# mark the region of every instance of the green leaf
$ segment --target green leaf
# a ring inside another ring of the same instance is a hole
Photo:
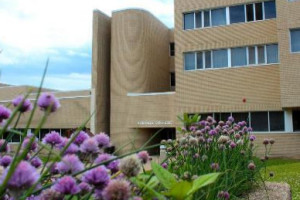
[[[164,187],[168,189],[171,189],[177,182],[174,176],[168,171],[158,164],[154,162],[152,162],[151,165],[153,171],[157,178]]]
[[[167,197],[168,196],[175,198],[177,200],[185,200],[188,193],[192,188],[193,184],[191,182],[185,181],[179,181],[181,182],[177,182],[168,192],[164,193]]]
[[[140,188],[144,188],[148,191],[151,196],[151,197],[156,198],[159,200],[165,200],[165,197],[161,194],[150,187],[143,182],[134,177],[134,178],[129,179]]]
[[[192,189],[188,192],[188,195],[191,195],[201,188],[202,188],[210,184],[214,183],[217,179],[218,177],[221,173],[211,173],[209,174],[203,175],[198,177],[198,178],[193,181],[193,185]]]

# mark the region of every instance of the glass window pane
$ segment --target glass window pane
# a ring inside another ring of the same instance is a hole
[[[175,74],[176,73],[172,72],[170,74],[170,82],[172,83],[170,83],[173,88],[175,85]]]
[[[258,64],[264,64],[265,62],[265,51],[264,47],[266,46],[260,46],[256,47],[258,48]]]
[[[170,50],[170,56],[175,56],[175,43],[173,42],[171,43],[170,44],[170,48],[169,46]]]
[[[211,51],[207,51],[206,53],[205,51],[205,68],[211,68]]]
[[[256,60],[255,47],[248,47],[248,51],[249,65],[256,64]]]
[[[253,129],[253,131],[268,131],[268,112],[252,112],[251,115],[251,126]]]
[[[200,120],[206,120],[208,116],[213,117],[213,113],[205,113],[203,114],[204,113],[200,114]]]
[[[300,110],[294,110],[293,113],[293,128],[294,130],[293,129],[294,132],[299,131],[300,131]]]
[[[264,2],[265,15],[265,19],[277,18],[276,17],[276,6],[275,1],[266,1],[268,2]]]
[[[209,27],[210,25],[210,12],[208,11],[204,11],[204,27]]]
[[[184,14],[184,27],[185,31],[187,29],[193,29],[194,27],[194,13],[186,13],[188,14]]]
[[[14,136],[12,138],[12,142],[17,142],[15,143],[20,142],[20,135],[16,134],[14,134]]]
[[[219,122],[221,118],[219,117],[221,117],[220,114],[221,113],[214,113],[214,118],[216,122]]]
[[[232,113],[233,118],[234,118],[236,123],[244,121],[248,123],[246,124],[249,124],[249,113],[247,112],[243,113]]]
[[[262,3],[256,3],[255,6],[256,20],[262,20],[263,18],[263,16]]]
[[[247,5],[246,5],[247,19],[248,22],[255,20],[254,19],[253,4],[249,4]]]
[[[243,66],[247,65],[247,56],[246,47],[242,47],[240,48],[232,48],[231,51],[231,60],[232,66]]]
[[[203,69],[203,53],[202,52],[198,52],[197,55],[197,69]]]
[[[284,123],[284,112],[282,111],[271,111],[273,112],[269,112],[270,122],[270,131],[283,131],[285,130]]]
[[[291,48],[292,52],[300,52],[300,29],[297,29],[289,31],[291,32]]]
[[[273,45],[268,45],[266,46],[267,50],[267,63],[278,63],[278,45],[276,44],[271,44]]]
[[[223,49],[221,50],[214,50],[213,53],[213,67],[215,68],[219,68],[228,67],[228,53],[227,49]]]
[[[195,53],[184,53],[184,62],[185,70],[194,70],[195,68]]]
[[[196,28],[201,28],[202,26],[202,13],[200,12],[196,12]]]
[[[221,8],[219,9],[211,10],[212,24],[212,26],[226,25],[226,8]]]
[[[233,6],[229,8],[230,12],[230,24],[242,22],[245,22],[245,12],[244,5],[239,5],[237,6]]]

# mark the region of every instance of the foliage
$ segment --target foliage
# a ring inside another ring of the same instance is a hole
[[[260,172],[264,175],[264,179],[267,181],[276,182],[284,182],[288,183],[291,187],[292,193],[292,199],[295,200],[300,200],[300,170],[299,172],[300,166],[300,160],[288,159],[270,159],[268,163],[267,164],[266,173],[264,169]]]
[[[253,156],[255,147],[253,141],[255,140],[255,136],[251,134],[252,129],[247,126],[246,122],[239,122],[235,123],[233,117],[229,117],[226,122],[221,121],[217,123],[212,117],[208,117],[206,120],[196,121],[192,121],[196,119],[200,119],[196,116],[185,116],[183,119],[187,120],[186,125],[178,130],[182,137],[175,140],[162,141],[162,144],[166,146],[168,168],[170,172],[175,174],[180,178],[189,181],[195,179],[199,176],[215,172],[223,172],[222,176],[217,181],[214,188],[205,188],[198,191],[194,198],[200,200],[202,196],[206,199],[234,199],[252,187],[256,182],[257,175],[264,164]],[[265,145],[266,149],[265,157],[268,158],[268,154],[274,141],[265,139],[269,143]]]

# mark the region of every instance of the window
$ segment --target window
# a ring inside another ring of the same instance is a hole
[[[277,44],[273,44],[271,45],[266,45],[267,51],[267,63],[278,63],[278,46]]]
[[[204,11],[204,27],[209,27],[210,25],[210,11]]]
[[[236,123],[244,121],[247,122],[248,126],[249,124],[249,113],[247,112],[243,113],[232,113],[233,118],[234,118]]]
[[[206,51],[205,54],[205,68],[211,68],[211,51]]]
[[[264,64],[265,62],[265,46],[257,46],[258,61],[258,64]]]
[[[203,69],[203,53],[202,52],[198,52],[197,55],[197,69]]]
[[[255,47],[248,47],[248,64],[251,65],[256,64],[256,58]]]
[[[247,22],[254,21],[254,9],[253,4],[250,4],[246,5]]]
[[[294,130],[293,129],[294,133],[296,131],[300,131],[300,110],[294,110],[293,113],[293,128]]]
[[[243,66],[247,65],[247,56],[246,47],[241,47],[239,48],[232,48],[231,51],[231,62],[232,66]]]
[[[231,113],[220,113],[220,120],[226,122],[231,115]]]
[[[269,112],[270,129],[270,131],[283,131],[285,130],[284,123],[284,112],[282,111],[272,111],[274,112]]]
[[[229,8],[230,12],[230,24],[236,23],[245,22],[245,6],[243,5],[239,5],[237,6],[233,6]]]
[[[170,48],[170,56],[175,56],[175,43],[171,42],[173,43],[170,43],[169,50]]]
[[[228,66],[228,53],[227,49],[223,49],[221,50],[214,50],[213,53],[213,67],[216,68],[223,68]]]
[[[195,13],[196,23],[196,28],[202,28],[202,12],[197,12]]]
[[[300,29],[293,29],[295,30],[290,30],[291,44],[291,51],[294,52],[300,52]]]
[[[195,68],[195,53],[185,53],[184,56],[184,62],[185,70],[194,70]]]
[[[194,13],[186,13],[188,14],[184,14],[184,28],[185,30],[189,29],[193,29],[194,27]]]
[[[276,17],[276,8],[275,1],[266,1],[268,2],[264,2],[265,15],[265,19],[277,18]]]
[[[171,87],[174,87],[175,85],[175,72],[171,72],[170,75],[170,81]]]
[[[256,18],[254,19],[258,20],[262,20],[263,18],[263,14],[262,3],[255,3],[255,14]]]
[[[252,112],[251,115],[251,127],[252,127],[254,131],[267,131],[269,130],[268,125],[268,112]]]
[[[212,26],[215,26],[226,25],[226,8],[219,8],[221,9],[217,9],[211,10]]]

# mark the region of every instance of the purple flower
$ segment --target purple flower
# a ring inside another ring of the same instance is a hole
[[[73,177],[69,176],[65,176],[62,178],[58,179],[58,180],[54,186],[51,188],[58,192],[62,193],[63,194],[73,194],[71,195],[77,194],[80,190],[76,183],[75,179]]]
[[[220,191],[218,194],[218,198],[228,200],[230,198],[230,194],[226,191]]]
[[[250,164],[249,162],[248,169],[250,170],[254,170],[256,167],[254,163],[252,161]]]
[[[253,141],[257,138],[256,137],[255,135],[250,135],[249,139],[251,140],[249,141]]]
[[[29,99],[24,99],[24,97],[25,96],[21,95],[17,97],[12,101],[12,105],[13,103],[14,107],[18,107],[22,102],[24,103],[20,106],[19,111],[23,113],[28,111],[32,110],[33,107],[32,104]]]
[[[41,194],[41,195],[38,196],[39,198],[35,200],[62,200],[65,198],[63,197],[64,195],[59,192],[56,191],[50,188],[50,189],[43,190]]]
[[[269,140],[268,139],[264,139],[263,142],[264,145],[268,145],[269,144]]]
[[[88,154],[95,154],[100,152],[100,150],[98,146],[98,142],[94,139],[96,138],[90,138],[86,139],[81,145],[80,148],[81,152]]]
[[[58,100],[53,94],[49,93],[42,93],[39,98],[37,103],[40,108],[42,109],[40,110],[47,111],[49,108],[51,112],[55,112],[60,106],[60,104]]]
[[[108,173],[106,168],[103,166],[99,166],[99,167],[92,169],[84,173],[83,178],[82,176],[82,181],[83,181],[89,184],[94,186],[99,189],[103,189],[108,183],[110,179],[110,177]]]
[[[228,121],[233,122],[234,122],[234,118],[231,116],[229,116],[228,119]]]
[[[76,144],[72,143],[71,143],[64,153],[65,154],[74,154],[78,153],[79,149],[79,148]],[[69,141],[69,139],[65,137],[64,138],[63,136],[62,141],[61,143],[57,145],[57,148],[61,150],[66,146]]]
[[[103,191],[102,195],[104,200],[128,200],[130,197],[130,183],[125,180],[114,180],[110,181],[106,188]]]
[[[84,194],[90,192],[92,188],[90,185],[85,182],[81,182],[78,186],[80,190],[80,193]]]
[[[140,159],[143,164],[146,164],[149,160],[149,158],[150,160],[149,155],[147,151],[142,151],[137,154],[137,155],[139,159]]]
[[[195,126],[191,126],[190,129],[190,131],[194,132],[195,130],[196,132],[196,127]]]
[[[161,166],[166,169],[167,169],[168,166],[167,163],[162,163]]]
[[[57,165],[57,168],[60,173],[66,174],[70,174],[78,172],[84,169],[84,165],[83,164],[76,155],[70,154],[72,155],[67,155],[62,158],[62,162],[61,160]]]
[[[2,122],[4,120],[9,118],[11,114],[11,110],[2,105],[0,105],[0,122]]]
[[[275,142],[276,141],[272,138],[270,139],[269,140],[269,141],[272,146]]]
[[[49,145],[53,146],[57,145],[63,142],[62,138],[58,132],[52,131],[50,133],[46,134],[44,138],[43,137],[43,142],[47,144],[51,144]]]
[[[86,132],[82,131],[80,131],[76,137],[74,141],[74,143],[78,145],[79,147],[87,138],[88,140],[89,136]],[[75,133],[73,133],[71,137],[73,137],[73,134]]]
[[[34,157],[30,162],[32,166],[35,166],[33,167],[38,168],[43,164],[40,158],[36,157]]]
[[[5,147],[1,147],[5,144],[5,140],[4,139],[0,139],[0,149],[3,149],[1,150],[0,151],[1,152],[5,152],[6,153],[10,152],[10,145],[8,144],[7,143]]]
[[[232,149],[236,147],[238,145],[232,141],[230,144],[230,146]]]
[[[211,165],[211,169],[218,171],[219,169],[220,168],[218,163],[212,163]]]
[[[3,156],[0,160],[0,165],[4,167],[5,168],[10,165],[11,161],[12,161],[12,157],[7,155]]]
[[[209,135],[213,136],[217,134],[218,133],[214,130],[210,130],[209,133]]]
[[[27,148],[27,146],[30,142],[31,138],[35,136],[31,135],[29,136],[27,136],[24,140],[22,146],[22,148]],[[36,138],[35,138],[31,145],[31,148],[30,146],[29,150],[34,151],[36,151],[38,147],[38,142],[37,144],[38,139]]]
[[[110,140],[109,136],[104,133],[100,133],[94,136],[94,137],[97,142],[98,142],[99,148],[105,148],[110,146]]]
[[[100,154],[95,160],[95,164],[99,164],[105,161],[110,160],[116,157],[109,154],[103,153],[104,154]],[[115,173],[120,170],[119,169],[118,164],[119,166],[119,160],[114,160],[110,162],[105,164],[106,167],[111,170],[112,173]]]
[[[57,163],[54,163],[51,168],[50,171],[51,174],[58,174],[59,172],[57,167]],[[50,166],[49,165],[49,167],[50,167]]]
[[[252,132],[254,130],[250,127],[248,127],[247,130],[248,132]]]
[[[8,188],[11,190],[24,190],[29,188],[37,182],[40,176],[36,169],[32,166],[26,161],[21,161],[16,168],[13,174],[8,182],[7,187]],[[6,176],[8,171],[8,168],[7,168],[1,178],[0,183],[2,183]]]

